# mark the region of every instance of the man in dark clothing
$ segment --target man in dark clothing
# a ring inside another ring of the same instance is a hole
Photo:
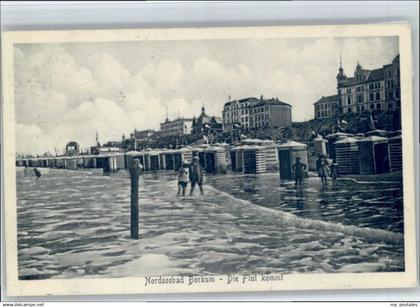
[[[302,188],[302,184],[304,173],[304,172],[306,169],[306,164],[300,162],[300,157],[296,157],[296,162],[293,166],[293,170],[295,175],[295,188],[297,189],[298,183],[299,185],[300,191]]]
[[[200,164],[198,163],[199,159],[195,156],[194,158],[193,156],[192,162],[189,167],[189,179],[191,183],[191,187],[190,194],[189,193],[190,197],[193,193],[195,185],[198,184],[201,193],[203,196],[203,186],[202,188],[203,180],[203,170]]]

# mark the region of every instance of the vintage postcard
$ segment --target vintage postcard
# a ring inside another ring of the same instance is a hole
[[[398,24],[272,27],[206,28],[8,32],[2,34],[4,181],[7,295],[101,294],[294,290],[311,289],[381,288],[414,287],[417,283],[413,157],[411,53],[410,26]]]

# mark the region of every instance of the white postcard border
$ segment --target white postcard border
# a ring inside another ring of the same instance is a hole
[[[203,28],[136,29],[124,30],[87,30],[65,31],[19,31],[2,33],[3,113],[3,129],[4,187],[6,255],[6,284],[8,296],[44,295],[118,294],[147,293],[168,293],[264,291],[320,289],[397,288],[413,287],[417,285],[414,182],[413,110],[412,93],[412,58],[410,25],[403,23],[390,24],[358,25],[256,27]],[[318,274],[312,273],[284,275],[282,281],[246,283],[232,283],[226,286],[226,275],[221,283],[215,275],[216,283],[203,283],[163,285],[150,285],[145,287],[145,278],[94,278],[31,280],[18,280],[17,243],[16,180],[15,167],[15,133],[13,45],[21,43],[45,43],[166,40],[245,39],[332,37],[356,37],[378,36],[399,36],[401,83],[402,109],[403,169],[405,264],[406,272],[366,273],[328,273]]]

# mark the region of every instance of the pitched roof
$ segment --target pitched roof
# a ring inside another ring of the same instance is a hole
[[[359,142],[372,142],[381,141],[379,142],[387,141],[387,138],[381,137],[374,135],[370,135],[372,136],[369,136],[365,138],[359,140]]]
[[[287,103],[281,101],[276,98],[273,98],[269,99],[264,99],[255,105],[253,106],[256,107],[266,105],[283,105],[291,107],[291,105]]]
[[[358,142],[358,139],[350,137],[342,139],[341,139],[335,142],[335,144],[339,144],[354,143]]]
[[[337,102],[338,100],[338,95],[332,95],[328,96],[322,96],[321,99],[320,99],[316,102],[314,104],[329,102]]]
[[[350,136],[350,134],[341,132],[335,132],[337,133],[328,134],[326,137],[326,138],[339,137],[345,137]]]
[[[215,117],[217,116],[213,117],[215,122],[220,124],[223,123],[222,119],[219,117]]]
[[[380,69],[377,69],[370,71],[370,73],[367,79],[367,81],[375,81],[380,80],[384,78],[383,68],[378,68]]]
[[[249,97],[245,98],[238,100],[240,102],[257,101],[259,100],[259,99],[255,97]]]
[[[307,145],[299,142],[293,141],[289,141],[287,142],[280,145],[279,144],[279,148],[283,148],[296,147],[307,147]]]

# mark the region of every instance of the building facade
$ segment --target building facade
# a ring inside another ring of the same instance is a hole
[[[192,126],[193,120],[191,119],[183,118],[180,118],[170,121],[166,118],[165,122],[160,124],[160,136],[162,137],[175,136],[179,136],[192,133]]]
[[[291,115],[291,105],[287,103],[281,101],[276,98],[266,100],[261,98],[260,102],[250,107],[250,114],[249,118],[250,122],[250,129],[269,128],[283,128],[291,125],[292,118]]]
[[[324,97],[324,96],[314,104],[315,118],[318,119],[329,118],[334,116],[337,114],[338,108],[337,109],[339,99],[338,95],[330,95],[332,96],[328,96]]]
[[[234,130],[235,128],[250,129],[250,107],[260,102],[259,98],[251,97],[242,99],[238,100],[229,101],[225,103],[224,108],[222,114],[223,127],[223,131],[228,132]]]
[[[338,73],[336,77],[337,81],[337,89],[338,99],[335,111],[339,114],[379,110],[379,111],[394,110],[400,109],[401,102],[400,93],[400,60],[398,54],[390,64],[385,65],[380,68],[369,70],[365,69],[358,63],[355,69],[353,77],[347,77],[342,66],[341,61]],[[319,117],[318,111],[321,111],[317,105],[321,105],[318,100],[315,104],[315,118],[321,118],[330,117],[336,115],[331,111],[329,116],[321,113],[321,117]]]
[[[225,103],[223,113],[222,111],[223,131],[228,132],[237,129],[245,130],[250,129],[269,128],[286,127],[291,124],[291,105],[280,101],[276,98],[268,99],[264,99],[262,95],[259,99],[254,97],[250,97]]]
[[[193,134],[202,134],[207,135],[210,133],[217,133],[222,131],[223,129],[222,121],[220,117],[212,116],[207,115],[205,112],[205,108],[203,106],[199,117],[197,118],[193,117],[192,130]]]
[[[70,141],[72,142],[67,143],[65,149],[65,153],[67,156],[78,155],[79,153],[80,148],[78,143],[74,141]]]

